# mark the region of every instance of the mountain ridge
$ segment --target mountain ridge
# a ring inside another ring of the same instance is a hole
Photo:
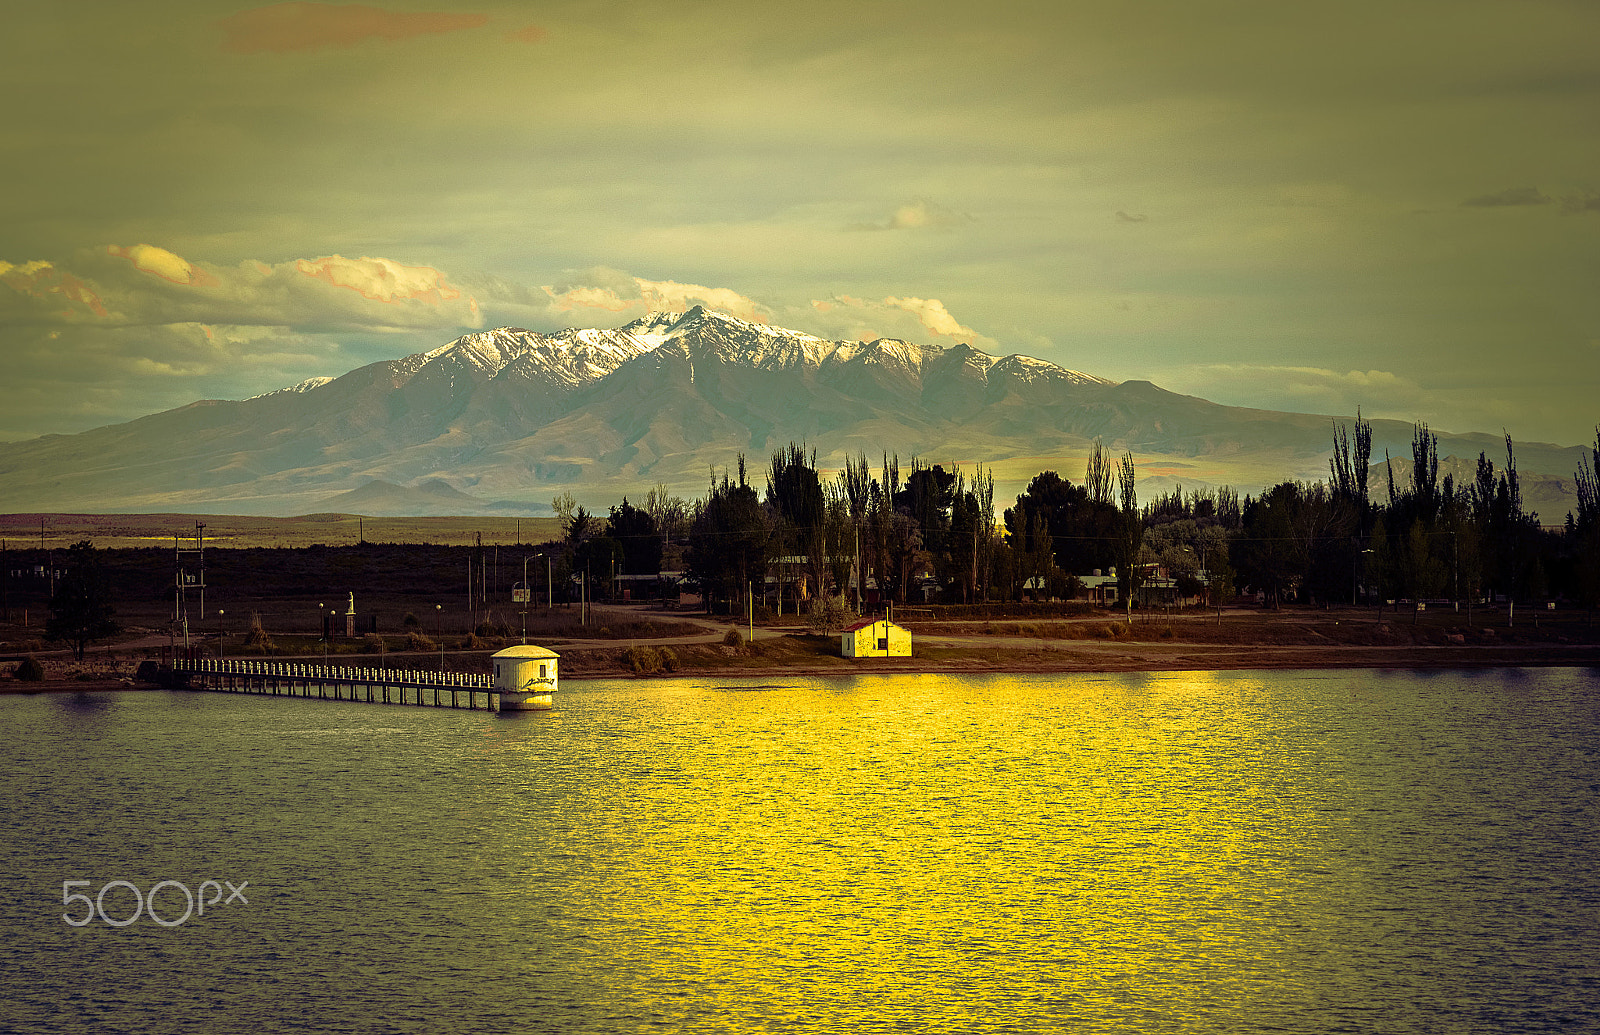
[[[0,509],[88,512],[199,509],[245,513],[304,513],[378,480],[405,490],[437,481],[488,508],[538,507],[564,490],[595,506],[662,482],[685,496],[703,491],[708,467],[727,466],[742,451],[760,467],[773,449],[804,440],[825,467],[841,467],[844,455],[891,453],[994,467],[1002,491],[1048,467],[1077,478],[1090,440],[1134,453],[1145,486],[1231,484],[1244,491],[1288,478],[1325,478],[1333,417],[1224,406],[1135,379],[1119,383],[1023,355],[992,356],[968,344],[925,345],[885,337],[866,342],[834,341],[697,308],[652,312],[617,329],[569,328],[549,334],[511,327],[470,332],[427,352],[374,363],[242,400],[205,400],[90,431],[0,445]],[[1526,479],[1570,477],[1582,448],[1518,443],[1518,460]],[[1480,449],[1503,464],[1503,441],[1494,435],[1440,435],[1440,451],[1473,458]],[[1374,420],[1374,455],[1409,453],[1410,424]],[[389,493],[387,505],[442,505],[443,497]],[[1544,504],[1559,507],[1560,485]]]

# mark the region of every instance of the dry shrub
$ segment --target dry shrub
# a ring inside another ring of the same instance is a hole
[[[361,644],[363,653],[384,655],[388,649],[385,639],[377,633],[366,633],[362,639]]]
[[[13,675],[20,681],[37,682],[44,680],[45,672],[43,666],[36,658],[29,656],[17,665]]]
[[[647,646],[635,646],[625,650],[622,655],[624,663],[636,674],[647,675],[660,671],[663,666],[663,660],[660,652],[655,648]]]
[[[407,634],[405,641],[405,648],[409,651],[417,652],[438,650],[439,645],[436,641],[417,631],[413,631]]]
[[[662,666],[665,671],[672,672],[676,672],[678,668],[678,659],[676,654],[670,647],[664,647],[659,650]]]
[[[736,648],[741,646],[744,642],[744,635],[736,628],[730,628],[723,637],[723,645]]]
[[[495,612],[491,611],[484,621],[480,622],[474,631],[477,636],[487,639],[496,637],[505,638],[513,635],[513,631],[509,623],[503,619]]]
[[[274,650],[275,646],[274,642],[265,632],[259,613],[252,613],[251,625],[242,646],[248,651],[259,653],[269,653]]]

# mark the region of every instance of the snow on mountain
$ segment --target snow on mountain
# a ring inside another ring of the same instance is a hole
[[[697,306],[681,313],[656,311],[615,330],[570,328],[547,335],[521,328],[506,327],[468,334],[429,352],[394,361],[393,370],[401,383],[430,370],[435,376],[464,374],[475,380],[498,377],[533,380],[556,388],[576,388],[599,380],[642,354],[668,346],[692,362],[711,360],[756,370],[821,370],[853,363],[874,366],[917,381],[928,366],[953,349],[886,338],[867,342],[829,340],[801,332],[754,323]],[[959,357],[983,382],[998,374],[1026,382],[1041,380],[1107,385],[1112,382],[1018,354],[997,359],[968,345],[958,345]]]
[[[334,377],[321,376],[310,378],[288,387],[251,397],[249,399],[260,399],[275,396],[290,394],[303,394],[333,381]]]

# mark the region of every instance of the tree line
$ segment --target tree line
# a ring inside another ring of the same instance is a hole
[[[822,616],[829,625],[876,599],[904,603],[915,593],[946,604],[1075,598],[1093,573],[1115,574],[1116,599],[1130,617],[1144,583],[1155,573],[1180,597],[1220,605],[1240,591],[1254,593],[1267,606],[1374,602],[1448,600],[1471,611],[1481,600],[1525,603],[1560,598],[1592,610],[1600,605],[1600,434],[1574,473],[1577,507],[1560,527],[1545,526],[1524,507],[1513,440],[1506,435],[1504,461],[1480,452],[1471,480],[1440,476],[1436,437],[1424,423],[1414,425],[1411,455],[1371,465],[1371,427],[1358,413],[1352,427],[1334,423],[1328,480],[1283,482],[1243,499],[1231,487],[1167,491],[1139,503],[1132,453],[1113,456],[1094,442],[1080,483],[1043,470],[997,516],[992,471],[978,464],[970,471],[886,453],[875,466],[859,453],[831,478],[822,476],[815,452],[793,443],[772,455],[759,493],[740,453],[733,472],[712,470],[705,496],[687,502],[658,484],[636,506],[625,498],[602,520],[564,493],[553,501],[564,535],[549,546],[551,584],[590,598],[612,596],[618,576],[657,576],[662,570],[681,571],[698,587],[707,611],[731,613],[757,604]],[[49,638],[70,643],[81,659],[87,644],[112,634],[118,625],[97,551],[85,540],[72,546],[50,606]],[[1381,503],[1369,482],[1373,470],[1382,471]]]
[[[820,471],[815,453],[794,442],[772,454],[759,490],[742,453],[731,470],[711,471],[705,495],[687,502],[657,485],[637,507],[625,499],[602,521],[565,494],[554,502],[564,528],[562,573],[583,584],[616,574],[651,575],[668,566],[696,583],[708,611],[742,611],[750,596],[776,608],[808,610],[830,601],[858,611],[869,594],[894,603],[926,598],[952,604],[1076,597],[1092,573],[1115,578],[1117,602],[1130,611],[1155,573],[1180,597],[1219,604],[1241,591],[1256,594],[1264,604],[1452,600],[1470,609],[1480,600],[1531,601],[1559,597],[1593,608],[1600,600],[1600,491],[1595,464],[1585,459],[1575,473],[1579,506],[1560,530],[1545,529],[1523,505],[1513,440],[1506,435],[1504,460],[1479,454],[1475,477],[1463,485],[1440,473],[1436,437],[1425,424],[1415,424],[1411,455],[1372,465],[1372,429],[1358,413],[1352,426],[1334,423],[1327,480],[1286,481],[1243,498],[1230,487],[1166,491],[1140,503],[1133,454],[1113,455],[1096,441],[1078,483],[1051,469],[1038,473],[1008,507],[996,509],[993,472],[979,463],[969,470],[886,453],[874,464],[861,452],[830,478]]]

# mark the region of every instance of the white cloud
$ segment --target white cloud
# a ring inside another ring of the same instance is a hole
[[[871,231],[912,230],[930,228],[949,228],[973,221],[972,216],[949,208],[925,197],[918,197],[897,207],[884,223],[853,224],[849,229]]]
[[[191,323],[271,326],[298,330],[450,328],[481,326],[482,317],[475,298],[449,282],[444,273],[431,267],[407,265],[384,257],[345,258],[339,254],[276,264],[248,261],[230,267],[189,260],[166,249],[144,243],[82,250],[64,264],[41,260],[5,265],[0,271],[0,306],[0,324],[143,326]]]
[[[698,305],[754,322],[769,322],[773,313],[767,306],[732,290],[666,280],[654,281],[632,276],[607,267],[598,267],[570,275],[566,282],[542,288],[549,299],[548,313],[577,319],[581,326],[592,326],[597,312],[619,314],[631,319],[652,311],[679,311]]]
[[[840,294],[825,300],[813,300],[811,321],[829,328],[829,336],[847,339],[869,340],[879,337],[892,337],[907,340],[945,344],[967,343],[990,353],[1003,349],[999,342],[959,322],[940,300],[911,297],[888,297],[878,300],[866,299]]]

